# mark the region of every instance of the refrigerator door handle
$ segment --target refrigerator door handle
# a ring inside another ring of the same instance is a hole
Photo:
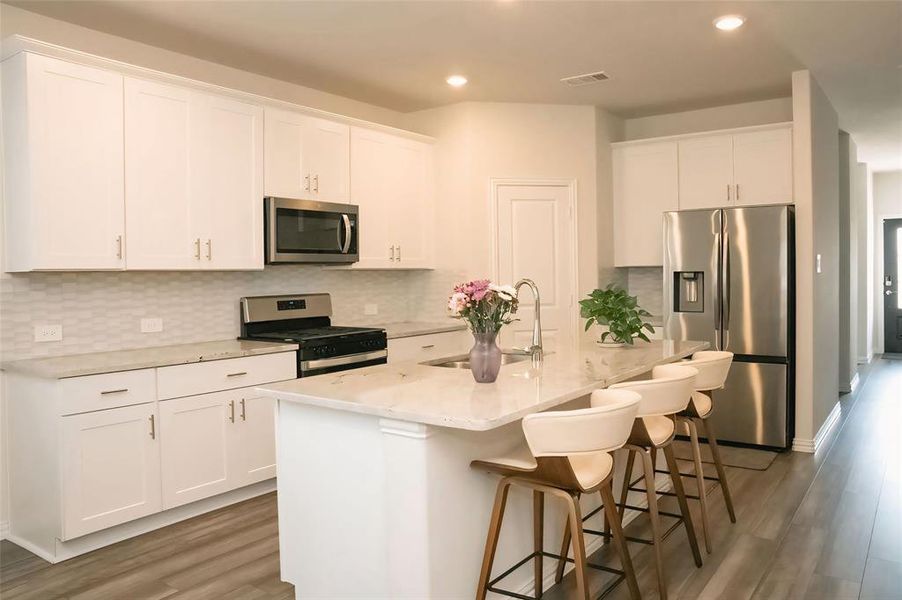
[[[722,330],[722,304],[723,300],[722,287],[722,234],[718,232],[714,234],[715,240],[715,247],[717,250],[717,267],[714,271],[714,288],[716,296],[714,305],[715,350],[722,350],[721,332]]]
[[[722,262],[722,306],[721,310],[722,318],[722,349],[727,351],[729,344],[730,306],[731,302],[731,286],[730,243],[729,234],[724,230],[722,250],[723,255]]]

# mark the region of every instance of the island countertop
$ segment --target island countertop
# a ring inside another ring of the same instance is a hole
[[[590,393],[594,390],[650,372],[654,366],[676,361],[708,347],[708,342],[660,340],[618,348],[583,347],[547,353],[541,365],[535,367],[527,360],[502,366],[497,381],[491,384],[477,384],[468,369],[443,368],[410,361],[339,372],[262,386],[256,389],[260,394],[280,400],[436,426],[477,431],[491,430],[518,420],[528,414],[547,410]]]

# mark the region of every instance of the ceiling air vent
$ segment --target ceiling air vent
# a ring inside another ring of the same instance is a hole
[[[560,81],[572,87],[582,86],[592,84],[610,79],[610,77],[603,71],[579,75],[563,78]]]

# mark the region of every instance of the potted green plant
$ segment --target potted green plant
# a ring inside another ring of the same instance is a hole
[[[599,344],[608,347],[617,347],[626,344],[633,345],[635,338],[650,341],[645,332],[654,332],[654,327],[642,319],[652,315],[638,306],[637,297],[628,295],[627,291],[611,283],[604,289],[595,289],[587,298],[579,301],[581,317],[586,319],[586,332],[595,323],[608,328],[601,334]]]

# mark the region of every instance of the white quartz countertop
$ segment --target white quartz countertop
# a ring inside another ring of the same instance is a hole
[[[678,360],[708,347],[707,342],[665,340],[639,343],[632,347],[605,349],[595,346],[548,353],[540,366],[534,368],[529,360],[502,366],[497,381],[491,384],[477,384],[468,369],[445,368],[406,362],[375,366],[268,385],[257,388],[260,393],[280,400],[425,424],[477,431],[490,430],[518,420],[528,414],[543,411],[588,394],[592,391],[651,371],[654,366]]]
[[[385,329],[386,333],[388,339],[393,339],[457,331],[466,329],[465,323],[459,320],[449,318],[442,321],[411,321],[376,324],[372,326]]]
[[[277,343],[237,340],[233,339],[218,341],[162,346],[128,350],[70,355],[5,362],[1,365],[4,371],[19,373],[43,378],[58,379],[139,369],[159,367],[290,351],[297,350],[298,345],[289,343]]]

